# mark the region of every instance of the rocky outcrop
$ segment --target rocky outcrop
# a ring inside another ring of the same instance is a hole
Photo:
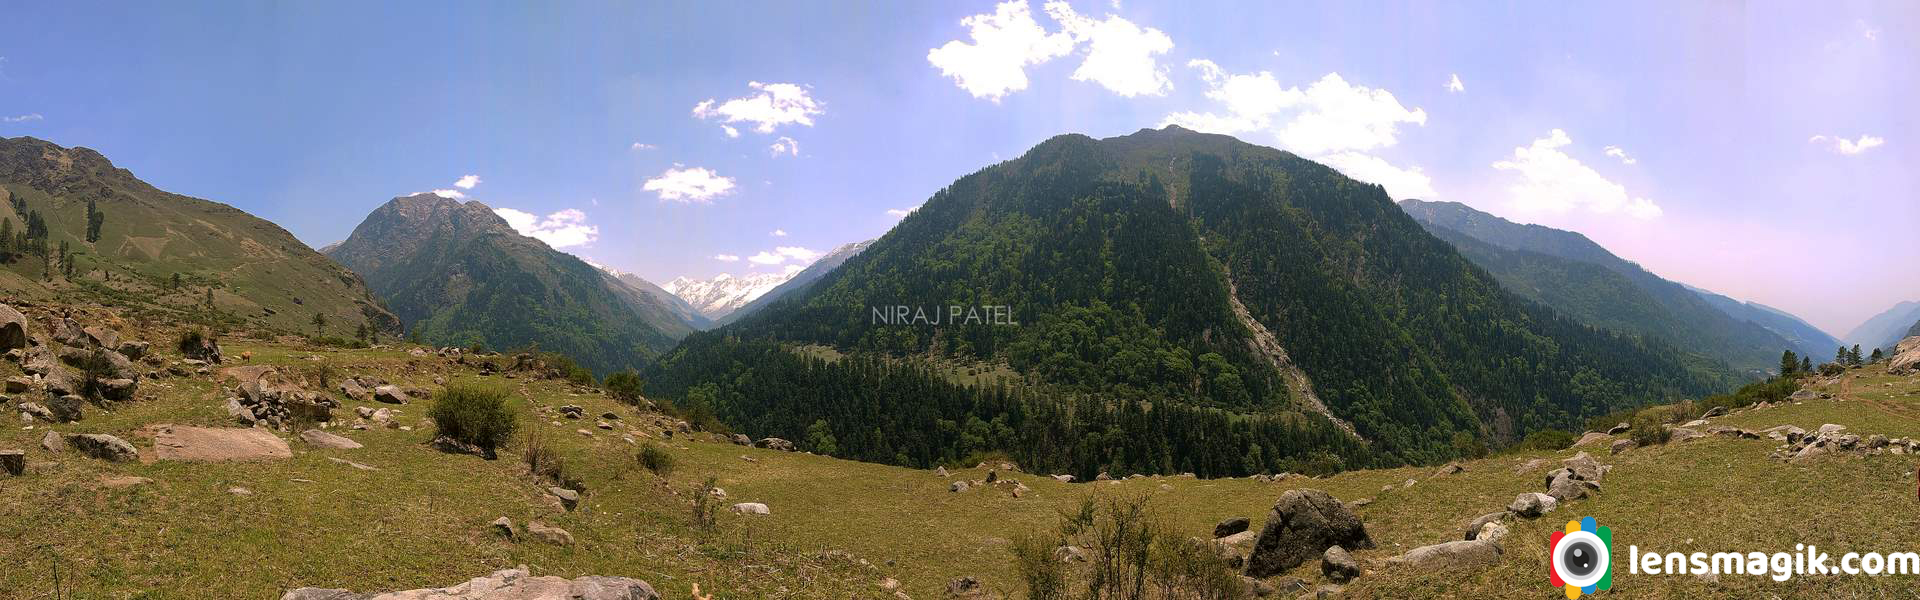
[[[1344,549],[1337,545],[1328,548],[1323,554],[1321,567],[1324,576],[1335,583],[1345,583],[1359,576],[1362,572],[1359,563]]]
[[[342,589],[301,588],[287,591],[280,600],[658,600],[661,596],[645,581],[622,577],[586,576],[569,580],[553,576],[531,577],[525,566],[501,571],[446,588],[423,589],[373,594],[358,594]]]
[[[1398,567],[1411,567],[1429,571],[1448,570],[1471,570],[1490,567],[1499,563],[1502,551],[1498,545],[1489,541],[1476,540],[1472,541],[1455,541],[1416,548],[1400,556],[1388,559],[1388,564]]]
[[[1373,543],[1362,522],[1343,504],[1324,491],[1309,489],[1287,490],[1274,505],[1247,561],[1246,575],[1257,578],[1266,578],[1285,572],[1321,554],[1329,547],[1337,545],[1349,549],[1371,549]]]
[[[791,442],[782,438],[768,437],[755,442],[755,447],[787,452],[795,451],[795,445]]]
[[[157,425],[152,428],[154,436],[154,457],[159,460],[202,462],[218,462],[289,458],[293,455],[286,442],[266,431],[250,428],[212,428],[166,425]]]
[[[1888,370],[1890,374],[1901,375],[1910,374],[1920,370],[1920,336],[1906,338],[1897,343],[1894,355],[1890,360]]]
[[[104,434],[70,434],[59,437],[66,446],[86,456],[112,462],[133,462],[139,459],[138,451],[133,445],[116,436]]]
[[[24,348],[28,347],[27,318],[17,310],[8,305],[0,304],[0,352],[18,348]]]
[[[280,429],[291,423],[318,423],[332,420],[332,410],[339,407],[338,401],[327,394],[307,390],[301,382],[277,370],[268,369],[249,379],[243,377],[241,383],[232,389],[227,406],[228,412],[243,423]]]
[[[301,440],[311,446],[332,449],[358,449],[364,447],[360,443],[348,438],[317,429],[309,429],[300,434]]]

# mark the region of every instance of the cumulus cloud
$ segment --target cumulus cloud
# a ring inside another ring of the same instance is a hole
[[[1637,159],[1631,156],[1623,149],[1617,146],[1605,146],[1603,151],[1606,156],[1612,157],[1627,165],[1632,165],[1637,163]]]
[[[783,273],[788,276],[791,276],[805,269],[807,265],[797,264],[790,264],[783,267]]]
[[[805,262],[809,262],[819,257],[821,253],[802,247],[783,246],[776,248],[775,252],[790,259]]]
[[[1354,179],[1382,185],[1391,197],[1398,199],[1417,198],[1426,199],[1436,197],[1437,193],[1432,186],[1431,178],[1418,167],[1400,168],[1379,157],[1359,152],[1340,152],[1315,158]]]
[[[1856,155],[1885,144],[1885,140],[1880,137],[1868,134],[1862,134],[1856,141],[1842,137],[1822,135],[1813,135],[1808,142],[1828,147],[1831,151],[1844,155]]]
[[[789,234],[782,229],[776,229],[771,231],[769,235],[775,237],[785,237]]]
[[[741,258],[740,256],[728,254],[718,254],[713,257],[714,260],[725,262],[738,262]]]
[[[884,214],[897,218],[903,218],[919,208],[915,207],[897,209],[887,209]]]
[[[656,149],[657,146],[650,144],[639,142],[634,142],[631,146],[631,150],[649,150]]]
[[[542,218],[530,213],[510,208],[497,208],[493,211],[504,220],[520,234],[537,239],[556,249],[587,245],[597,240],[599,231],[597,226],[588,224],[586,212],[575,209],[566,209],[549,214]]]
[[[1035,19],[1027,1],[1016,0],[996,5],[994,12],[969,16],[960,21],[971,41],[953,40],[928,52],[927,61],[972,96],[997,102],[1010,93],[1026,89],[1030,83],[1025,69],[1070,54],[1085,43],[1086,57],[1070,77],[1074,80],[1095,83],[1121,96],[1163,95],[1173,88],[1167,70],[1156,58],[1173,49],[1172,39],[1158,29],[1143,27],[1114,14],[1100,20],[1078,14],[1066,1],[1046,2],[1044,10],[1061,28],[1050,32]]]
[[[21,115],[4,117],[0,117],[0,122],[11,123],[18,123],[43,120],[43,115],[36,113],[30,113]]]
[[[750,262],[761,265],[776,265],[786,261],[786,257],[774,252],[763,251],[747,258]]]
[[[453,199],[463,199],[467,196],[459,190],[451,189],[434,189],[430,193],[446,198]]]
[[[478,175],[468,174],[458,179],[453,185],[458,188],[465,190],[470,190],[479,184],[482,181]]]
[[[656,192],[661,200],[670,200],[685,203],[706,203],[717,197],[730,193],[736,186],[732,178],[721,176],[711,170],[701,167],[693,167],[689,168],[676,165],[660,175],[645,181],[642,187],[644,191]]]
[[[748,86],[757,92],[748,96],[719,102],[714,99],[703,100],[693,108],[693,116],[703,119],[719,119],[728,137],[738,137],[738,130],[728,124],[734,123],[753,124],[756,132],[764,134],[773,133],[778,127],[790,125],[813,126],[813,116],[824,114],[824,107],[810,96],[810,87],[792,83],[771,83],[749,82]]]
[[[1450,79],[1445,86],[1446,90],[1454,93],[1463,92],[1465,88],[1457,73],[1451,75]]]
[[[772,155],[776,157],[783,155],[794,156],[798,156],[798,145],[797,141],[785,136],[780,136],[774,143],[769,146],[769,150]]]
[[[748,261],[757,265],[770,266],[791,262],[795,265],[803,267],[818,258],[822,253],[807,248],[794,246],[781,246],[772,250],[759,252],[747,258]]]
[[[1650,219],[1662,216],[1663,210],[1650,200],[1630,195],[1624,186],[1607,179],[1598,172],[1565,153],[1563,149],[1572,144],[1572,140],[1563,130],[1554,129],[1544,138],[1534,140],[1530,145],[1516,148],[1511,159],[1498,161],[1491,165],[1497,170],[1514,172],[1519,178],[1510,188],[1512,206],[1521,213],[1560,215],[1578,210],[1601,215],[1620,213],[1639,219]]]

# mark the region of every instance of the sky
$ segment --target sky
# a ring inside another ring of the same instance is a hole
[[[1920,299],[1920,270],[1909,241],[1920,220],[1920,128],[1911,100],[1920,96],[1920,4],[1907,2],[1383,3],[1078,2],[762,3],[255,2],[6,3],[11,26],[0,38],[0,133],[93,148],[162,189],[230,204],[280,224],[314,247],[344,239],[368,212],[395,196],[428,191],[487,203],[520,230],[581,257],[656,281],[793,270],[838,245],[877,237],[943,185],[1064,132],[1108,137],[1173,123],[1290,151],[1386,187],[1393,197],[1456,201],[1514,220],[1574,230],[1667,278],[1788,310],[1837,336],[1900,300]]]

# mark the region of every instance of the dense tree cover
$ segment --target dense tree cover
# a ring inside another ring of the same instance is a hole
[[[1275,472],[1328,472],[1339,469],[1387,464],[1366,446],[1333,428],[1323,417],[1284,413],[1256,416],[1169,402],[1151,403],[1012,385],[977,387],[958,384],[922,362],[861,354],[830,361],[797,353],[772,342],[744,341],[715,333],[701,333],[647,369],[647,392],[654,397],[685,398],[677,407],[684,412],[709,411],[734,429],[800,441],[805,448],[849,459],[921,467],[952,463],[981,453],[1004,451],[1030,472],[1070,473],[1087,479],[1103,471],[1111,474],[1192,472],[1204,476],[1231,476]]]
[[[964,177],[940,192],[871,247],[810,287],[716,333],[696,334],[647,374],[649,393],[708,398],[723,421],[751,433],[806,439],[808,427],[824,419],[838,447],[853,458],[920,465],[996,446],[1048,466],[1085,474],[1100,466],[1143,471],[1254,472],[1243,466],[1336,457],[1349,465],[1439,461],[1510,443],[1531,430],[1575,425],[1588,416],[1710,391],[1720,383],[1693,373],[1672,347],[1600,331],[1515,296],[1395,207],[1383,190],[1288,154],[1224,138],[1171,129],[1106,140],[1061,135],[1020,158]],[[1252,348],[1253,331],[1233,313],[1234,288],[1254,320],[1274,334],[1335,414],[1355,424],[1369,446],[1302,419],[1273,362]],[[893,360],[925,355],[1003,362],[1025,376],[1020,386],[971,392]],[[876,323],[872,306],[1010,305],[1020,326]],[[841,362],[817,364],[786,356],[777,344],[823,344],[853,353]]]

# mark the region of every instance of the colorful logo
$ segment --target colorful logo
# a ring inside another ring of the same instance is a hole
[[[1611,589],[1611,528],[1599,526],[1593,517],[1584,517],[1579,520],[1568,522],[1564,532],[1554,532],[1550,539],[1550,583],[1556,587],[1564,587],[1568,600],[1578,599],[1581,595]]]

